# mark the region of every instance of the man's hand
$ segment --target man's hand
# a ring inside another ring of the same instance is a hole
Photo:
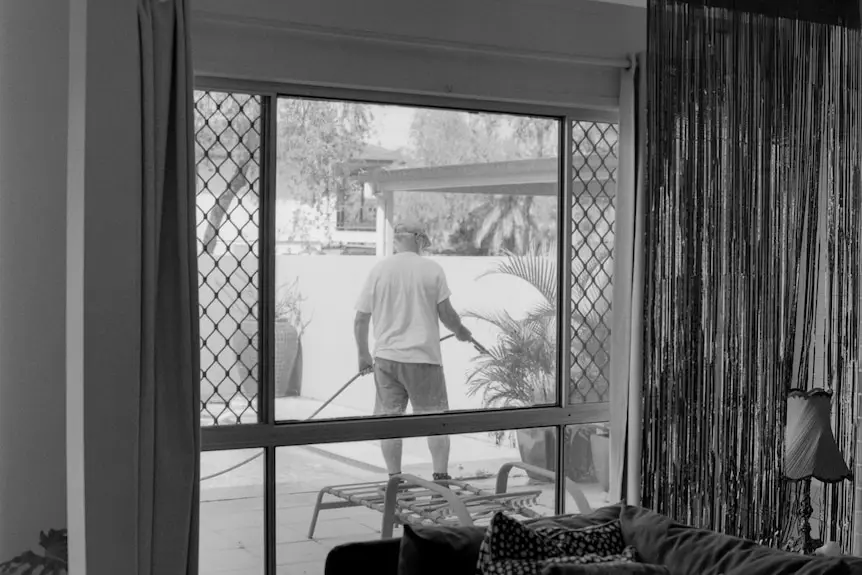
[[[472,335],[471,331],[462,324],[461,324],[459,328],[455,331],[455,335],[458,340],[464,342],[468,342],[472,341]]]
[[[361,352],[359,356],[359,373],[363,375],[373,372],[373,359],[370,353],[366,352]]]

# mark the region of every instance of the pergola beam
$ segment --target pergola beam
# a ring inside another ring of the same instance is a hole
[[[375,169],[353,177],[364,185],[364,194],[377,196],[376,254],[382,258],[393,253],[394,192],[421,192],[535,196],[555,197],[559,192],[559,163],[557,157],[489,163],[456,165],[418,168]],[[573,172],[570,189],[573,197],[614,198],[617,186],[608,184],[617,164],[616,157],[592,156],[575,158],[572,168]]]
[[[357,176],[358,181],[371,185],[376,193],[391,192],[414,192],[425,191],[500,194],[515,194],[556,195],[559,175],[559,165],[557,157],[489,163],[417,168],[385,169],[374,170]],[[580,157],[575,160],[573,170],[580,172],[574,179],[575,183],[596,181],[603,182],[609,179],[616,166],[616,158],[610,157],[605,159],[595,155],[586,158]]]

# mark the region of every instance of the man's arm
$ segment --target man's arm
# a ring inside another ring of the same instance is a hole
[[[377,269],[376,265],[370,272],[363,285],[355,305],[356,313],[354,321],[354,336],[357,345],[359,372],[364,373],[370,372],[373,367],[373,360],[369,348],[369,327],[372,316],[374,299],[373,295]]]
[[[472,337],[471,331],[464,326],[459,315],[454,309],[448,297],[441,302],[437,306],[439,318],[445,327],[455,334],[456,338],[462,341],[470,341]]]
[[[373,360],[370,352],[368,340],[369,338],[369,329],[371,318],[371,314],[357,310],[354,321],[354,333],[359,359],[359,368],[360,372],[370,369],[373,365]]]
[[[358,352],[361,354],[370,354],[368,340],[371,314],[357,311],[355,316],[354,325],[354,334]]]

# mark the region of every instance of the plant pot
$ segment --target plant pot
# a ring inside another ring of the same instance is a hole
[[[593,456],[589,437],[582,431],[580,427],[567,427],[565,436],[566,438],[566,476],[576,482],[592,481],[594,477],[593,474]]]
[[[297,331],[289,322],[277,321],[275,325],[275,397],[300,396],[302,387],[302,345]],[[239,330],[234,334],[231,340],[232,347],[237,353],[237,362],[232,371],[232,379],[239,384],[243,395],[250,400],[258,394],[259,384],[259,352],[258,323],[254,321],[241,322]]]
[[[231,370],[231,380],[238,385],[244,397],[251,400],[257,396],[259,385],[259,340],[258,333],[259,325],[257,321],[245,321],[240,323],[239,328],[231,337],[231,347],[236,354],[237,361]],[[221,389],[221,396],[225,395],[225,391]]]
[[[518,446],[522,462],[552,471],[556,471],[556,449],[555,434],[553,429],[538,428],[540,429],[520,429],[516,431]],[[528,477],[532,480],[545,483],[549,482],[548,478],[539,476],[528,472]]]
[[[281,397],[300,396],[302,388],[302,371],[303,365],[301,340],[297,331],[288,321],[276,321],[275,326],[275,397]]]
[[[603,435],[595,434],[590,436],[590,440],[592,455],[592,459],[595,471],[596,478],[605,493],[609,491],[609,445],[610,443],[609,436]]]

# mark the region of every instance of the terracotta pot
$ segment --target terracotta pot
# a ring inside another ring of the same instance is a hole
[[[590,436],[590,440],[592,455],[592,461],[594,466],[596,478],[605,493],[609,491],[609,436],[595,434]]]
[[[303,361],[301,340],[297,331],[290,323],[283,321],[276,321],[275,326],[275,397],[300,396],[302,389],[302,377]]]
[[[554,429],[520,429],[516,431],[518,446],[522,462],[552,471],[556,470],[556,459],[555,454],[556,450]],[[541,482],[548,482],[548,479],[528,472],[528,477],[533,480]]]
[[[253,399],[258,393],[259,373],[259,348],[258,325],[257,321],[245,321],[238,325],[239,329],[231,336],[231,347],[236,353],[237,361],[231,370],[231,378],[233,382],[239,384],[242,394],[249,400]],[[221,389],[221,395],[225,396],[225,390]],[[223,387],[228,383],[224,382]]]
[[[289,322],[277,321],[275,325],[275,397],[300,396],[302,389],[302,346],[298,333]],[[251,399],[257,395],[260,381],[258,324],[255,320],[241,323],[239,330],[231,338],[232,347],[237,353],[237,362],[232,370],[232,379],[239,384],[244,396]]]

